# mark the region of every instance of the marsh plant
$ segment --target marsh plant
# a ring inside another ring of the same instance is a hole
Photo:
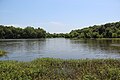
[[[29,62],[25,62],[11,61],[0,61],[0,80],[34,80],[120,80],[120,60],[114,59],[103,59],[83,60],[64,60],[60,59],[44,58],[40,58],[42,59],[37,59],[33,61]]]
[[[0,56],[6,55],[7,52],[2,50],[0,50]]]

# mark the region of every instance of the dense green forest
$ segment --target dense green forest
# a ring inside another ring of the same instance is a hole
[[[31,38],[45,38],[46,34],[46,31],[41,28],[34,29],[33,27],[27,27],[23,29],[22,28],[18,28],[11,26],[6,26],[0,25],[0,38],[3,39],[17,39],[26,38],[24,39]]]
[[[90,26],[86,28],[76,30],[72,30],[69,34],[71,38],[120,38],[120,22],[116,22],[112,23],[107,23],[103,25],[98,25]]]
[[[40,28],[34,29],[36,28],[30,27],[30,26],[23,29],[23,28],[16,27],[10,26],[8,26],[0,25],[0,39],[26,39],[41,38],[56,38],[60,37],[69,38],[69,34],[68,33],[64,34],[65,33],[61,33],[57,34],[59,33],[54,33],[52,34],[48,32],[47,34],[46,31],[44,29]]]
[[[73,30],[69,33],[56,33],[50,34],[52,33],[46,33],[46,31],[44,29],[40,28],[34,29],[36,28],[31,27],[27,27],[23,29],[24,28],[18,28],[11,26],[6,26],[0,25],[0,39],[19,39],[26,38],[24,39],[31,38],[56,38],[60,37],[67,38],[120,38],[120,22],[116,22],[112,23],[107,23],[103,25],[96,25],[87,27],[82,29],[74,30]]]

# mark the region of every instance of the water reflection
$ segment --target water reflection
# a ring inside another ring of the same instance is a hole
[[[45,41],[45,39],[22,39],[20,40],[0,40],[0,49],[4,50],[8,52],[9,52],[8,55],[1,58],[0,59],[1,60],[23,60],[21,61],[31,60],[31,58],[40,57],[35,54],[42,54],[41,50],[43,49],[45,44],[46,44]]]
[[[90,58],[120,58],[120,40],[114,40],[110,39],[106,40],[89,39],[73,40],[61,38],[56,38],[52,39],[52,38],[50,39],[18,39],[14,40],[10,39],[5,39],[0,40],[0,49],[9,52],[7,55],[8,56],[1,57],[0,60],[13,60],[26,61],[30,61],[36,58],[47,57],[59,58],[66,59],[73,59]]]
[[[114,50],[118,53],[120,50],[120,40],[103,40],[89,39],[86,39],[82,40],[75,40],[70,43],[78,44],[82,44],[88,46],[89,48],[98,49],[110,51]]]

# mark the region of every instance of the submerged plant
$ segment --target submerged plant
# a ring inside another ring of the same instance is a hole
[[[0,51],[0,56],[2,56],[6,54],[8,52],[1,50]]]

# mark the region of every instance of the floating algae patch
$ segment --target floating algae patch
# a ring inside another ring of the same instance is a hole
[[[6,55],[7,52],[6,51],[0,50],[0,56],[2,56]]]

